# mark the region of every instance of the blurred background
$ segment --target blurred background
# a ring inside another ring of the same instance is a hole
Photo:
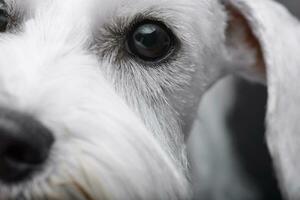
[[[189,140],[189,155],[191,162],[191,166],[193,173],[191,179],[194,185],[195,199],[216,200],[283,200],[274,172],[272,161],[266,146],[264,131],[265,133],[264,121],[267,95],[266,88],[262,85],[250,83],[242,79],[235,77],[227,77],[213,88],[204,98],[199,111],[198,121],[195,125],[193,134]],[[277,0],[283,4],[296,16],[300,19],[300,0]]]
[[[279,0],[277,1],[283,4],[292,12],[297,16],[300,17],[300,1],[298,0]]]

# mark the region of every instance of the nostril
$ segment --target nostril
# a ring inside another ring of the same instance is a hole
[[[0,162],[0,176],[3,182],[12,183],[24,179],[36,169],[41,163],[42,165],[44,159],[37,158],[35,151],[26,145],[20,143],[18,144],[11,144],[13,145],[7,147],[7,149],[2,152]]]
[[[31,156],[27,153],[28,151],[26,146],[21,144],[17,145],[18,144],[14,144],[6,149],[7,150],[3,152],[3,157],[7,160],[13,161],[17,163],[17,162],[22,163],[30,163],[31,161]]]
[[[54,140],[52,133],[44,126],[39,122],[33,118],[29,116],[22,114],[14,112],[10,112],[4,115],[4,114],[0,116],[0,122],[2,121],[6,122],[10,121],[10,126],[5,126],[5,123],[0,123],[0,179],[2,182],[9,183],[13,183],[21,181],[29,177],[44,164],[48,157]],[[12,128],[11,124],[15,124]]]
[[[18,144],[14,144],[8,147],[3,153],[4,158],[7,160],[14,161],[12,162],[19,163],[24,163],[28,164],[37,165],[42,164],[45,159],[46,159],[47,156],[48,155],[42,152],[39,152],[39,150],[31,149],[33,148],[28,145],[25,145],[20,143]]]

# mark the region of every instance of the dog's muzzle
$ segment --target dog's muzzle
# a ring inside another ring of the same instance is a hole
[[[51,132],[34,118],[25,114],[5,109],[1,109],[0,122],[0,180],[7,184],[14,184],[28,178],[41,167],[48,157],[52,145],[54,141],[54,138]]]

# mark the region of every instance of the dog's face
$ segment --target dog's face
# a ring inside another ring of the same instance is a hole
[[[1,133],[6,136],[1,145],[0,174],[1,178],[0,191],[0,199],[159,199],[183,199],[187,193],[187,182],[185,176],[187,169],[183,133],[188,131],[196,111],[201,94],[220,76],[226,18],[221,6],[217,1],[205,0],[182,0],[178,1],[164,0],[134,0],[48,0],[44,1],[32,0],[7,0],[0,2],[1,33],[0,38],[0,102],[2,113],[0,121]]]
[[[260,45],[242,15],[233,7],[226,10],[219,0],[118,0],[0,0],[0,111],[0,199],[184,199],[188,194],[186,174],[187,170],[184,136],[188,133],[196,113],[198,104],[203,93],[221,76],[229,69],[241,74],[259,74],[262,56]]]

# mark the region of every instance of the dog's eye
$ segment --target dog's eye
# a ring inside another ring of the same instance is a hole
[[[4,9],[0,9],[0,32],[4,32],[8,29],[7,28],[9,21],[9,16],[6,10]]]
[[[128,50],[131,54],[140,58],[146,61],[155,61],[163,59],[170,55],[174,45],[174,37],[171,31],[163,24],[159,22],[153,22],[149,21],[141,23],[133,28],[133,30],[129,34],[127,40],[127,44]]]

